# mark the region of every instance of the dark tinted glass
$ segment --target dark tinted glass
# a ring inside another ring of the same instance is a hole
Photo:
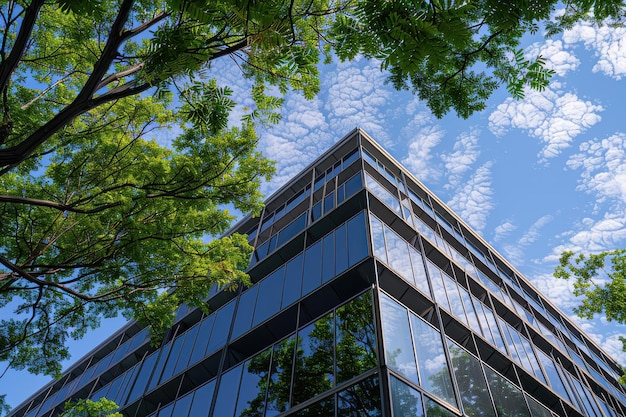
[[[366,229],[365,217],[363,212],[362,212],[347,222],[347,241],[349,242],[348,251],[349,265],[351,266],[362,260],[364,258],[369,255],[368,241]]]
[[[170,342],[167,344],[157,352],[158,356],[158,360],[155,366],[152,377],[148,386],[148,390],[150,390],[157,386],[158,383],[163,370],[163,368],[168,357],[172,344],[172,342]]]
[[[439,332],[417,316],[410,314],[413,330],[414,339],[421,384],[425,389],[451,404],[457,405],[454,394],[452,382],[446,359],[441,336]]]
[[[175,402],[172,416],[188,416],[193,397],[193,392],[180,398]]]
[[[186,368],[189,361],[192,350],[195,342],[196,336],[199,330],[199,323],[187,331],[185,335],[185,339],[181,349],[177,363],[173,374],[177,374]]]
[[[283,289],[285,271],[285,267],[280,267],[265,278],[258,284],[259,288],[259,294],[257,298],[253,322],[253,326],[255,326],[278,312],[280,308]]]
[[[503,416],[529,416],[529,411],[524,400],[521,390],[507,380],[491,369],[485,366],[485,372],[498,411],[498,415]]]
[[[496,417],[479,361],[455,343],[448,341],[451,363],[459,389],[460,394],[465,414],[471,417]]]
[[[175,404],[169,404],[161,409],[157,414],[157,417],[171,417],[174,405]]]
[[[251,328],[253,316],[259,288],[259,284],[257,284],[245,291],[241,296],[237,306],[237,315],[236,315],[231,338],[234,339]]]
[[[206,384],[195,390],[191,407],[189,414],[189,417],[207,417],[212,400],[215,384],[215,380],[214,380]]]
[[[323,238],[322,242],[323,250],[323,261],[322,278],[322,282],[326,282],[333,278],[335,274],[335,255],[334,234],[335,233],[331,232]]]
[[[341,184],[337,189],[337,205],[339,205],[344,201],[345,197],[345,184]]]
[[[288,409],[290,405],[290,394],[293,356],[296,340],[294,335],[274,345],[271,362],[269,387],[267,395],[267,400],[266,417],[272,417]]]
[[[207,344],[210,339],[211,334],[213,325],[215,319],[215,315],[211,315],[203,320],[199,325],[198,336],[193,348],[189,362],[190,365],[195,363],[203,358],[207,347]]]
[[[314,205],[312,209],[311,214],[312,221],[315,221],[319,219],[322,215],[322,207],[321,202],[318,202],[318,203]]]
[[[355,384],[344,390],[339,392],[337,396],[337,417],[377,417],[382,415],[381,406],[380,390],[378,381],[378,377],[375,376]]]
[[[239,392],[235,416],[248,417],[259,416],[263,416],[265,405],[265,399],[268,382],[268,378],[271,353],[271,349],[269,349],[245,362]]]
[[[348,268],[349,261],[348,256],[347,229],[346,223],[344,223],[335,230],[335,274],[338,275],[339,274]]]
[[[305,252],[302,295],[307,294],[317,288],[321,285],[322,259],[322,241],[318,241],[307,249]]]
[[[398,416],[424,417],[424,413],[422,405],[422,398],[420,393],[416,390],[410,387],[391,375],[390,382],[392,405],[392,415]]]
[[[372,297],[370,291],[344,305],[336,310],[336,372],[337,384],[350,379],[376,366],[376,337],[374,329],[372,310]]]
[[[288,262],[285,269],[285,281],[283,290],[282,307],[288,306],[300,298],[302,283],[302,278],[303,254],[301,253]]]
[[[161,377],[161,383],[165,381],[171,377],[173,373],[182,345],[184,341],[184,336],[178,336],[174,341],[168,358],[163,370]]]
[[[385,359],[388,366],[402,374],[410,380],[416,383],[418,382],[416,365],[408,317],[407,310],[385,295],[381,294],[380,302],[381,306]]]
[[[333,387],[334,361],[333,355],[334,349],[334,320],[332,314],[328,314],[315,322],[298,331],[294,368],[294,379],[292,397],[292,403],[296,405],[326,391]]]
[[[217,389],[217,393],[214,410],[212,415],[215,417],[233,417],[235,412],[235,407],[237,403],[237,397],[243,368],[243,364],[238,365],[238,366],[223,374],[220,381]]]
[[[332,396],[323,400],[313,404],[299,411],[291,416],[298,417],[325,417],[334,416],[334,396]]]
[[[305,228],[306,224],[306,219],[307,213],[304,213],[295,220],[279,232],[277,243],[277,247],[278,247],[285,243]]]
[[[361,174],[359,173],[349,179],[345,184],[345,194],[346,198],[350,197],[352,195],[362,188]]]
[[[131,402],[138,398],[142,395],[145,390],[147,384],[151,374],[158,355],[157,351],[146,358],[143,362],[136,380],[128,399],[128,402]]]
[[[324,211],[325,213],[333,209],[334,207],[334,191],[330,193],[324,198]]]
[[[234,300],[224,306],[218,311],[216,313],[215,323],[212,331],[211,338],[207,347],[206,355],[207,355],[220,348],[226,343],[232,320],[235,304]]]
[[[527,395],[525,395],[528,404],[531,412],[531,417],[552,417],[551,412],[544,406],[531,397]],[[611,414],[606,414],[609,415]]]

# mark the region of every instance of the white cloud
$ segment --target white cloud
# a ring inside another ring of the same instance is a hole
[[[403,165],[421,181],[438,178],[442,171],[436,165],[432,163],[432,156],[431,152],[441,141],[445,135],[445,131],[440,125],[426,125],[416,129],[415,133],[409,136],[409,146],[406,157],[401,161]],[[410,122],[405,132],[409,131],[411,127],[415,127],[416,124],[422,123],[420,113],[415,117],[420,120]]]
[[[558,40],[549,39],[541,43],[535,43],[525,49],[526,56],[530,59],[534,59],[540,55],[545,59],[547,68],[553,69],[559,76],[564,76],[567,72],[577,69],[581,61],[572,54],[564,49],[563,41]]]
[[[578,305],[580,301],[573,294],[573,282],[569,280],[557,279],[550,273],[529,277],[531,281],[540,291],[544,295],[559,308],[564,310],[568,310]]]
[[[494,206],[492,196],[493,192],[491,188],[491,172],[492,162],[487,162],[477,169],[473,175],[448,203],[458,214],[474,228],[479,231],[485,227],[488,216]]]
[[[543,92],[527,89],[525,99],[519,100],[508,98],[493,111],[489,117],[489,128],[495,135],[503,136],[512,128],[522,129],[532,136],[538,138],[545,144],[539,155],[540,160],[545,161],[549,158],[557,156],[565,149],[569,147],[574,138],[601,120],[599,113],[603,110],[602,106],[581,100],[574,93],[563,93],[558,89],[562,86],[557,82],[553,82],[551,86]]]
[[[620,80],[626,73],[626,28],[622,27],[614,27],[606,24],[599,27],[589,22],[579,22],[571,29],[564,32],[562,36],[563,42],[568,46],[572,46],[577,43],[583,43],[587,49],[593,51],[597,59],[597,61],[593,68],[593,72],[601,72],[615,79]]]
[[[441,155],[448,177],[448,183],[444,188],[454,188],[459,186],[462,180],[463,174],[468,171],[477,160],[480,153],[478,146],[478,141],[481,130],[473,129],[468,132],[463,132],[458,138],[454,145],[452,153],[445,153]]]
[[[542,227],[543,227],[553,220],[553,217],[550,215],[544,215],[534,222],[526,233],[519,239],[518,243],[523,246],[529,245],[536,241],[540,236],[540,231]]]
[[[500,241],[510,234],[513,231],[517,229],[517,226],[516,226],[511,222],[507,220],[503,223],[497,226],[494,231],[494,241],[496,242]]]
[[[571,156],[567,163],[568,167],[572,169],[581,169],[582,171],[578,189],[590,193],[594,193],[599,204],[610,199],[621,205],[626,203],[626,134],[618,133],[605,139],[588,141],[580,145],[580,152]]]
[[[361,127],[384,146],[391,146],[386,123],[387,114],[382,110],[387,107],[392,99],[394,91],[385,83],[386,75],[380,69],[380,63],[374,60],[368,61],[362,58],[357,58],[354,62],[338,63],[335,70],[324,73],[323,89],[329,93],[324,108],[328,116],[330,127],[334,132],[342,132],[340,136],[357,127]]]

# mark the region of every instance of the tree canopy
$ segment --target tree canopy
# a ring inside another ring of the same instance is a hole
[[[518,48],[521,37],[545,24],[551,33],[586,18],[620,20],[624,12],[621,1],[565,1],[565,12],[549,22],[558,1],[487,1],[269,0],[262,1],[148,0],[4,0],[0,4],[0,308],[12,310],[12,317],[0,320],[0,359],[14,368],[53,375],[60,373],[60,361],[68,357],[67,338],[79,338],[103,318],[120,313],[148,324],[156,333],[170,326],[174,309],[183,302],[207,309],[203,302],[213,284],[229,287],[248,282],[245,274],[250,248],[245,238],[237,235],[209,241],[225,232],[234,217],[223,207],[230,204],[242,212],[257,212],[261,209],[260,181],[272,174],[273,165],[256,150],[255,124],[276,122],[283,94],[293,88],[309,99],[319,91],[318,66],[321,59],[352,59],[358,55],[378,59],[395,87],[411,89],[440,117],[452,109],[463,118],[483,108],[488,97],[499,85],[506,85],[513,96],[522,97],[524,85],[542,90],[553,73],[544,67],[542,58],[526,59]],[[254,102],[240,122],[228,119],[236,103],[228,86],[217,84],[211,65],[222,58],[252,83],[250,94]],[[178,135],[170,141],[163,132],[169,125]]]

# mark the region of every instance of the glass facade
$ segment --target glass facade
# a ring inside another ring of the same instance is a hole
[[[44,387],[9,415],[19,417],[57,416],[69,398],[114,399],[124,416],[159,416],[239,417],[248,416],[455,416],[518,417],[626,416],[626,395],[618,382],[620,367],[456,215],[362,131],[357,129],[343,139],[267,200],[265,211],[257,218],[245,217],[232,230],[246,234],[255,248],[248,271],[253,285],[234,292],[215,289],[209,299],[211,314],[181,307],[174,325],[158,348],[151,344],[147,330],[132,322],[66,371],[62,378]]]

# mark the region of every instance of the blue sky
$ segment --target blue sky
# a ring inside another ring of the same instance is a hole
[[[515,266],[613,357],[626,364],[618,336],[626,333],[624,326],[608,323],[602,316],[588,322],[570,314],[577,301],[568,282],[554,279],[551,275],[562,250],[590,252],[626,247],[626,131],[624,98],[626,94],[626,28],[595,27],[579,24],[562,35],[546,40],[540,37],[529,39],[525,47],[529,57],[541,53],[557,74],[545,92],[527,91],[525,100],[512,100],[504,89],[493,95],[484,111],[464,121],[452,114],[440,120],[433,117],[426,106],[408,92],[398,92],[385,83],[386,77],[377,62],[360,59],[350,63],[335,63],[322,67],[320,95],[309,102],[299,94],[288,93],[279,125],[261,129],[259,147],[268,157],[277,161],[277,173],[271,181],[263,185],[263,193],[270,194],[357,125],[368,132]],[[50,379],[46,377],[33,377],[24,372],[8,372],[0,381],[0,393],[6,393],[9,404],[16,406]],[[234,121],[243,113],[243,107],[252,104],[247,92],[249,87],[232,68],[232,62],[226,60],[212,67],[222,82],[232,87],[241,104],[232,115]],[[110,322],[106,327],[73,346],[73,359],[79,358],[119,326],[119,322]]]

